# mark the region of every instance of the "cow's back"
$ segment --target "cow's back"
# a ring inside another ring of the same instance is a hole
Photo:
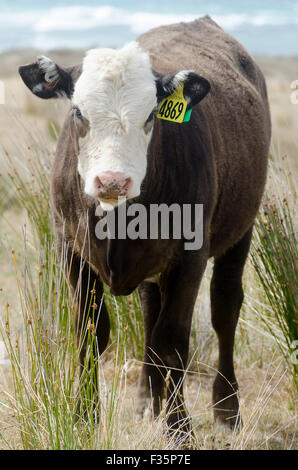
[[[234,38],[227,34],[214,22],[208,16],[189,23],[183,23],[156,28],[141,36],[138,40],[142,48],[150,53],[153,67],[156,71],[163,73],[172,73],[180,70],[191,69],[208,79],[211,85],[211,92],[200,104],[207,117],[212,136],[213,147],[210,151],[210,158],[214,158],[216,168],[218,185],[218,201],[212,224],[211,254],[219,254],[239,239],[251,225],[258,209],[265,184],[268,153],[271,135],[270,115],[265,82],[262,72],[247,52]]]

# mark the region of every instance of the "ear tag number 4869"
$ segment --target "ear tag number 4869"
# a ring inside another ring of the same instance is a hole
[[[191,109],[187,110],[187,102],[184,98],[183,93],[184,84],[181,84],[179,88],[171,95],[164,99],[161,103],[157,116],[159,118],[171,122],[181,123],[190,121]]]

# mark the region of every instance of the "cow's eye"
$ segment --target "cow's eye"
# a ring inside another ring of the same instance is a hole
[[[77,107],[73,107],[71,112],[72,112],[74,122],[76,126],[78,133],[80,137],[85,137],[89,129],[89,123],[88,119],[83,116],[79,108]]]
[[[82,121],[83,121],[83,117],[81,112],[79,108],[76,107],[74,108],[73,109],[75,117],[76,118]]]
[[[152,111],[146,121],[144,125],[144,130],[147,135],[151,130],[152,129],[154,120],[153,120],[155,113],[155,111]]]
[[[147,120],[145,124],[150,123],[148,122],[152,121],[154,114],[154,112],[152,111]]]

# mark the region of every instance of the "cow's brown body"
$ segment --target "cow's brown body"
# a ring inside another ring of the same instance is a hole
[[[166,26],[150,31],[139,38],[141,47],[150,53],[154,71],[167,75],[185,69],[191,69],[207,78],[211,85],[211,91],[205,99],[193,109],[191,121],[182,125],[156,120],[148,154],[148,167],[141,194],[137,201],[147,205],[151,203],[204,203],[204,243],[199,251],[185,251],[181,240],[127,240],[99,241],[95,235],[95,226],[98,220],[95,214],[97,202],[84,194],[83,185],[77,171],[77,148],[71,132],[71,120],[67,119],[59,140],[52,176],[52,203],[58,240],[66,239],[77,255],[71,261],[70,276],[73,286],[77,285],[82,258],[86,261],[80,280],[83,292],[87,293],[96,281],[98,299],[102,293],[102,281],[108,284],[116,295],[127,294],[139,287],[144,314],[145,330],[145,364],[141,374],[138,405],[139,413],[144,410],[147,398],[152,394],[155,414],[159,413],[164,385],[164,375],[169,368],[172,380],[168,388],[169,408],[168,424],[176,429],[178,424],[187,429],[187,416],[181,396],[170,398],[174,388],[180,385],[183,373],[188,357],[188,347],[192,313],[200,283],[208,258],[214,257],[214,271],[211,288],[212,321],[219,339],[219,372],[215,381],[213,394],[215,403],[221,401],[214,414],[222,421],[235,425],[238,408],[237,396],[224,399],[238,390],[233,367],[233,350],[234,334],[243,297],[241,278],[250,243],[251,233],[264,188],[271,129],[266,87],[262,73],[247,52],[231,37],[222,31],[209,17],[191,23]],[[105,349],[109,335],[108,314],[103,303],[99,319],[98,336],[100,352]],[[150,360],[164,365],[163,374],[151,365]],[[159,281],[156,285],[145,280],[159,275]],[[176,412],[170,412],[172,406],[177,407]],[[89,234],[86,240],[86,226]]]

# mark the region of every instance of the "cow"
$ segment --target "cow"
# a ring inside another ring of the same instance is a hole
[[[100,355],[108,344],[110,327],[108,313],[103,297],[103,283],[107,284],[114,295],[128,295],[138,288],[144,320],[144,360],[139,380],[136,410],[140,416],[144,413],[150,399],[154,415],[159,416],[164,396],[167,400],[167,425],[170,433],[190,432],[191,424],[183,397],[183,381],[188,359],[192,315],[200,284],[208,259],[213,258],[214,264],[210,290],[212,324],[218,337],[219,351],[218,370],[213,386],[214,417],[216,421],[233,428],[240,422],[238,388],[233,362],[234,335],[243,299],[242,274],[249,250],[254,222],[264,190],[271,133],[271,122],[265,80],[258,66],[243,47],[207,16],[188,23],[173,24],[153,29],[119,49],[93,49],[88,51],[81,65],[64,68],[42,55],[35,63],[20,67],[19,72],[25,84],[37,96],[44,99],[66,96],[72,104],[60,135],[51,177],[52,210],[58,247],[66,240],[70,248],[67,269],[71,285],[83,293],[78,315],[80,328],[86,319],[83,306],[88,304],[93,293],[98,308],[96,333]],[[191,227],[197,223],[194,217],[196,205],[203,205],[203,216],[199,223],[202,231],[202,243],[194,249],[186,249],[184,236],[163,238],[159,235],[152,238],[96,237],[97,223],[107,214],[117,214],[124,206],[128,209],[134,202],[148,209],[153,205],[191,205]],[[186,111],[193,111],[189,121],[180,123],[159,118],[161,104],[182,91]],[[82,348],[80,360],[83,364],[86,351]]]

